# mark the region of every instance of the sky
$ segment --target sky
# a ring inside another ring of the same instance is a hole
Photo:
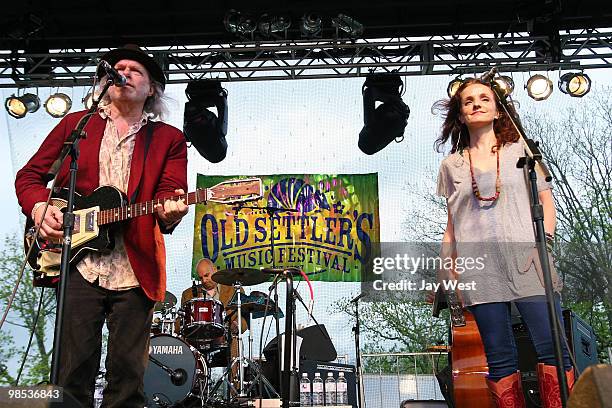
[[[357,147],[358,134],[363,124],[361,88],[365,78],[227,83],[229,107],[228,152],[226,159],[218,164],[209,163],[199,156],[193,147],[189,149],[188,181],[190,190],[194,189],[196,174],[223,175],[305,174],[378,173],[381,239],[386,242],[404,241],[409,234],[403,225],[408,213],[407,209],[414,204],[414,188],[433,191],[438,166],[444,155],[433,150],[433,143],[439,132],[440,119],[432,114],[431,107],[436,100],[446,97],[446,87],[451,78],[446,76],[405,77],[405,93],[402,98],[412,110],[402,142],[391,144],[373,156],[364,155]],[[17,232],[20,241],[22,216],[17,205],[13,185],[15,173],[35,151],[49,131],[59,120],[52,118],[42,109],[19,120],[10,117],[4,111],[0,113],[0,171],[4,178],[0,186],[0,209],[5,216],[2,233]],[[358,284],[315,282],[316,301],[314,310],[315,316],[326,324],[340,355],[354,356],[354,347],[347,316],[336,311],[333,303],[341,298],[356,295],[360,289]],[[194,211],[190,211],[173,235],[166,236],[168,289],[179,296],[182,290],[189,286],[194,222]],[[589,103],[589,99],[603,86],[612,86],[612,70],[593,70],[587,72],[593,81],[593,92],[581,99],[568,97],[556,88],[549,99],[539,102],[532,101],[523,89],[529,75],[525,73],[513,73],[516,88],[514,97],[520,104],[519,110],[535,110],[547,114],[553,119],[562,113],[565,108]],[[174,99],[167,122],[181,129],[184,103],[184,84],[168,86],[167,93]],[[58,88],[73,98],[73,111],[81,108],[80,100],[87,91],[83,88]],[[41,89],[37,90],[42,100],[59,89]],[[304,325],[308,320],[304,310],[298,310],[297,322]],[[15,90],[2,89],[2,99],[11,95]],[[548,74],[555,85],[559,74],[553,72]]]

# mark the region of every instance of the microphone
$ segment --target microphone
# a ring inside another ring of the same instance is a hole
[[[127,81],[126,77],[120,73],[106,61],[102,60],[100,63],[101,67],[103,68],[107,75],[114,84],[114,85],[118,87],[122,87],[126,85]]]
[[[175,370],[170,369],[169,375],[172,383],[176,386],[180,386],[184,384],[187,380],[187,373],[184,369],[180,368],[179,368]]]
[[[366,294],[362,292],[363,293],[361,293],[350,301],[352,303],[357,303],[362,297],[366,296]]]
[[[482,75],[481,74],[480,80],[484,82],[491,82],[497,73],[497,68],[494,66],[487,72]]]

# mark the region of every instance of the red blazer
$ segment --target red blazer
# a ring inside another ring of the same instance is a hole
[[[175,195],[174,190],[179,188],[187,191],[187,149],[185,140],[181,131],[167,124],[160,122],[150,122],[137,133],[131,165],[127,196],[131,197],[140,181],[140,190],[135,202],[140,202]],[[129,261],[140,284],[147,296],[152,300],[159,301],[163,300],[166,288],[165,255],[165,247],[159,222],[153,214],[124,221],[124,241]],[[59,154],[64,142],[86,111],[70,113],[54,128],[28,163],[17,173],[15,183],[18,200],[24,214],[30,218],[34,203],[46,201],[49,190],[43,181],[43,177]],[[85,128],[88,137],[80,141],[76,190],[83,195],[88,195],[99,186],[99,153],[106,122],[99,114],[94,114]],[[56,187],[67,187],[69,176],[69,159],[67,159],[58,173]],[[146,129],[152,123],[155,127],[145,162],[144,156]]]

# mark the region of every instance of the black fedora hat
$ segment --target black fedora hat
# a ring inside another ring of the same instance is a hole
[[[123,59],[132,60],[140,63],[146,68],[151,78],[158,82],[165,88],[166,79],[162,69],[156,61],[135,44],[125,44],[123,47],[111,50],[101,56],[101,60],[107,61],[112,67],[119,61]],[[105,72],[98,70],[98,76],[103,76]]]

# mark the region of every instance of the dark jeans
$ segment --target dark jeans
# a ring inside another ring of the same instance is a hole
[[[143,378],[148,359],[149,337],[154,302],[145,295],[141,288],[136,288],[125,291],[111,291],[86,281],[76,269],[72,268],[66,297],[59,381],[62,386],[86,407],[92,407],[95,382],[101,356],[102,334],[103,325],[106,319],[109,334],[106,361],[106,379],[108,383],[104,391],[103,407],[140,407],[144,406]]]
[[[483,343],[489,370],[488,378],[495,381],[512,374],[518,370],[518,355],[511,324],[510,302],[499,302],[475,305],[468,308],[475,318]],[[545,296],[537,296],[514,301],[528,330],[538,357],[538,361],[550,365],[556,365]],[[566,370],[571,368],[568,351],[562,341],[564,364]],[[563,321],[560,302],[557,296],[555,304],[559,318]],[[563,324],[560,329],[563,334]]]

